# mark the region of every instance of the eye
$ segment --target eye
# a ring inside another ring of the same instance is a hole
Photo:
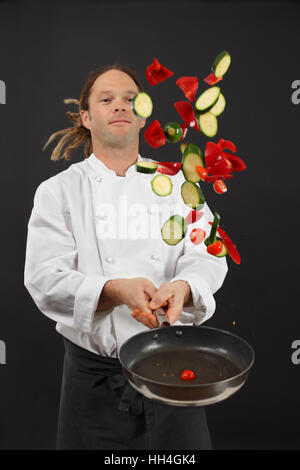
[[[102,100],[101,101],[105,102],[103,101],[107,101],[111,100],[107,98]]]

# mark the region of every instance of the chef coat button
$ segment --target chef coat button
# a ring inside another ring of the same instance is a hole
[[[111,257],[107,257],[106,260],[108,263],[114,263],[114,259]]]
[[[100,213],[98,216],[99,219],[104,219],[102,220],[107,219],[107,215],[103,213]]]
[[[151,255],[151,259],[158,261],[159,259],[159,257],[153,254]]]
[[[99,182],[99,184],[102,180],[103,179],[99,176],[97,176],[96,178],[95,176],[95,181]]]

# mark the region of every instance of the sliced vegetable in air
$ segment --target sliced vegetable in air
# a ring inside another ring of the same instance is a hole
[[[195,209],[191,209],[187,216],[186,215],[185,220],[188,225],[193,223],[199,220],[204,214],[203,212],[194,210]]]
[[[227,187],[223,180],[219,179],[218,179],[214,182],[213,187],[216,193],[221,194],[227,192]]]
[[[235,155],[231,154],[227,152],[223,152],[223,157],[226,158],[231,164],[232,168],[231,172],[232,171],[240,172],[246,169],[246,165],[243,160],[239,157]]]
[[[162,175],[158,175],[152,179],[151,184],[151,185],[153,192],[159,196],[165,196],[169,195],[172,191],[173,184],[171,180],[168,176],[164,175],[160,174]]]
[[[215,106],[218,101],[219,97],[221,91],[219,87],[215,86],[204,91],[197,99],[195,104],[195,108],[199,113],[203,113],[208,111]]]
[[[154,58],[153,63],[149,65],[146,69],[146,72],[145,72],[147,80],[151,86],[154,86],[160,83],[175,74],[173,72],[161,64],[159,62],[156,58]]]
[[[134,97],[131,103],[131,106],[133,110],[134,114],[141,118],[147,118],[152,114],[153,106],[152,100],[148,94],[144,92],[140,92]]]
[[[235,246],[230,238],[224,230],[220,227],[218,227],[217,230],[227,250],[229,255],[235,263],[240,264],[241,260],[240,256]],[[213,225],[213,223],[209,221],[209,224]]]
[[[212,71],[217,79],[224,76],[227,71],[229,67],[231,62],[231,58],[230,54],[226,51],[222,51],[222,52],[218,54],[218,55],[213,62],[212,67]]]
[[[171,143],[176,143],[180,141],[183,135],[183,131],[181,125],[176,122],[168,122],[165,124],[163,129],[167,140]]]
[[[185,101],[178,101],[174,103],[174,106],[180,115],[187,125],[194,128],[198,131],[200,132],[200,130],[197,119],[194,113],[192,105],[189,102]]]
[[[211,230],[209,236],[206,238],[204,243],[205,243],[207,247],[208,245],[213,244],[216,240],[216,236],[217,230],[220,220],[220,215],[216,212],[215,211],[213,223],[208,222],[212,225]]]
[[[181,189],[181,195],[184,202],[186,204],[190,207],[195,210],[200,210],[204,207],[205,201],[204,195],[199,185],[196,184],[190,181],[186,181],[182,184]]]
[[[217,134],[218,130],[218,122],[216,116],[209,111],[203,114],[199,114],[198,118],[199,120],[199,125],[202,132],[208,137],[213,137]]]
[[[221,93],[220,92],[218,100],[214,106],[209,111],[217,117],[222,114],[226,106],[226,101],[224,95]]]
[[[182,170],[187,181],[190,181],[195,183],[200,181],[201,178],[198,173],[196,167],[199,166],[204,167],[204,158],[201,149],[196,145],[192,143],[188,143],[183,152],[182,159]]]
[[[164,166],[160,166],[157,168],[157,172],[160,173],[168,175],[172,175],[173,176],[177,174],[179,170],[178,168],[178,170],[172,169]]]
[[[140,161],[135,164],[136,170],[138,172],[148,174],[155,173],[158,167],[158,166],[156,163],[144,161]]]
[[[192,230],[190,234],[190,239],[193,244],[198,245],[204,241],[206,234],[206,232],[201,228],[196,228]]]
[[[166,138],[163,130],[158,120],[154,120],[148,127],[144,133],[144,137],[146,141],[151,147],[156,148],[161,146],[165,144],[166,140]]]
[[[223,79],[223,77],[221,77],[217,78],[214,74],[215,73],[212,73],[210,74],[202,80],[204,81],[208,84],[210,85],[214,85],[219,82],[219,81]]]
[[[160,165],[164,166],[173,170],[177,172],[181,169],[182,165],[182,163],[180,162],[165,162],[159,161],[161,162],[156,162]]]
[[[184,77],[180,77],[176,82],[176,85],[182,90],[186,97],[189,101],[194,102],[196,93],[198,88],[198,78],[196,77],[182,76]]]
[[[170,217],[163,225],[161,229],[162,239],[169,245],[175,245],[179,243],[185,236],[187,231],[187,225],[184,218],[180,215],[176,214]]]
[[[232,152],[236,152],[236,148],[235,144],[231,141],[221,138],[217,144],[222,151],[226,149],[228,149],[232,151]]]

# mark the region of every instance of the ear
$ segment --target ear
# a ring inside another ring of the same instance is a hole
[[[89,115],[87,110],[81,110],[80,112],[81,116],[81,120],[84,126],[88,129],[90,129],[90,124]]]

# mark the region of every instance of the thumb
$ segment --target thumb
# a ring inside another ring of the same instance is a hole
[[[181,314],[182,310],[182,303],[181,303],[179,298],[175,295],[170,299],[169,300],[169,307],[166,313],[167,316],[171,325],[175,322],[177,321]]]

